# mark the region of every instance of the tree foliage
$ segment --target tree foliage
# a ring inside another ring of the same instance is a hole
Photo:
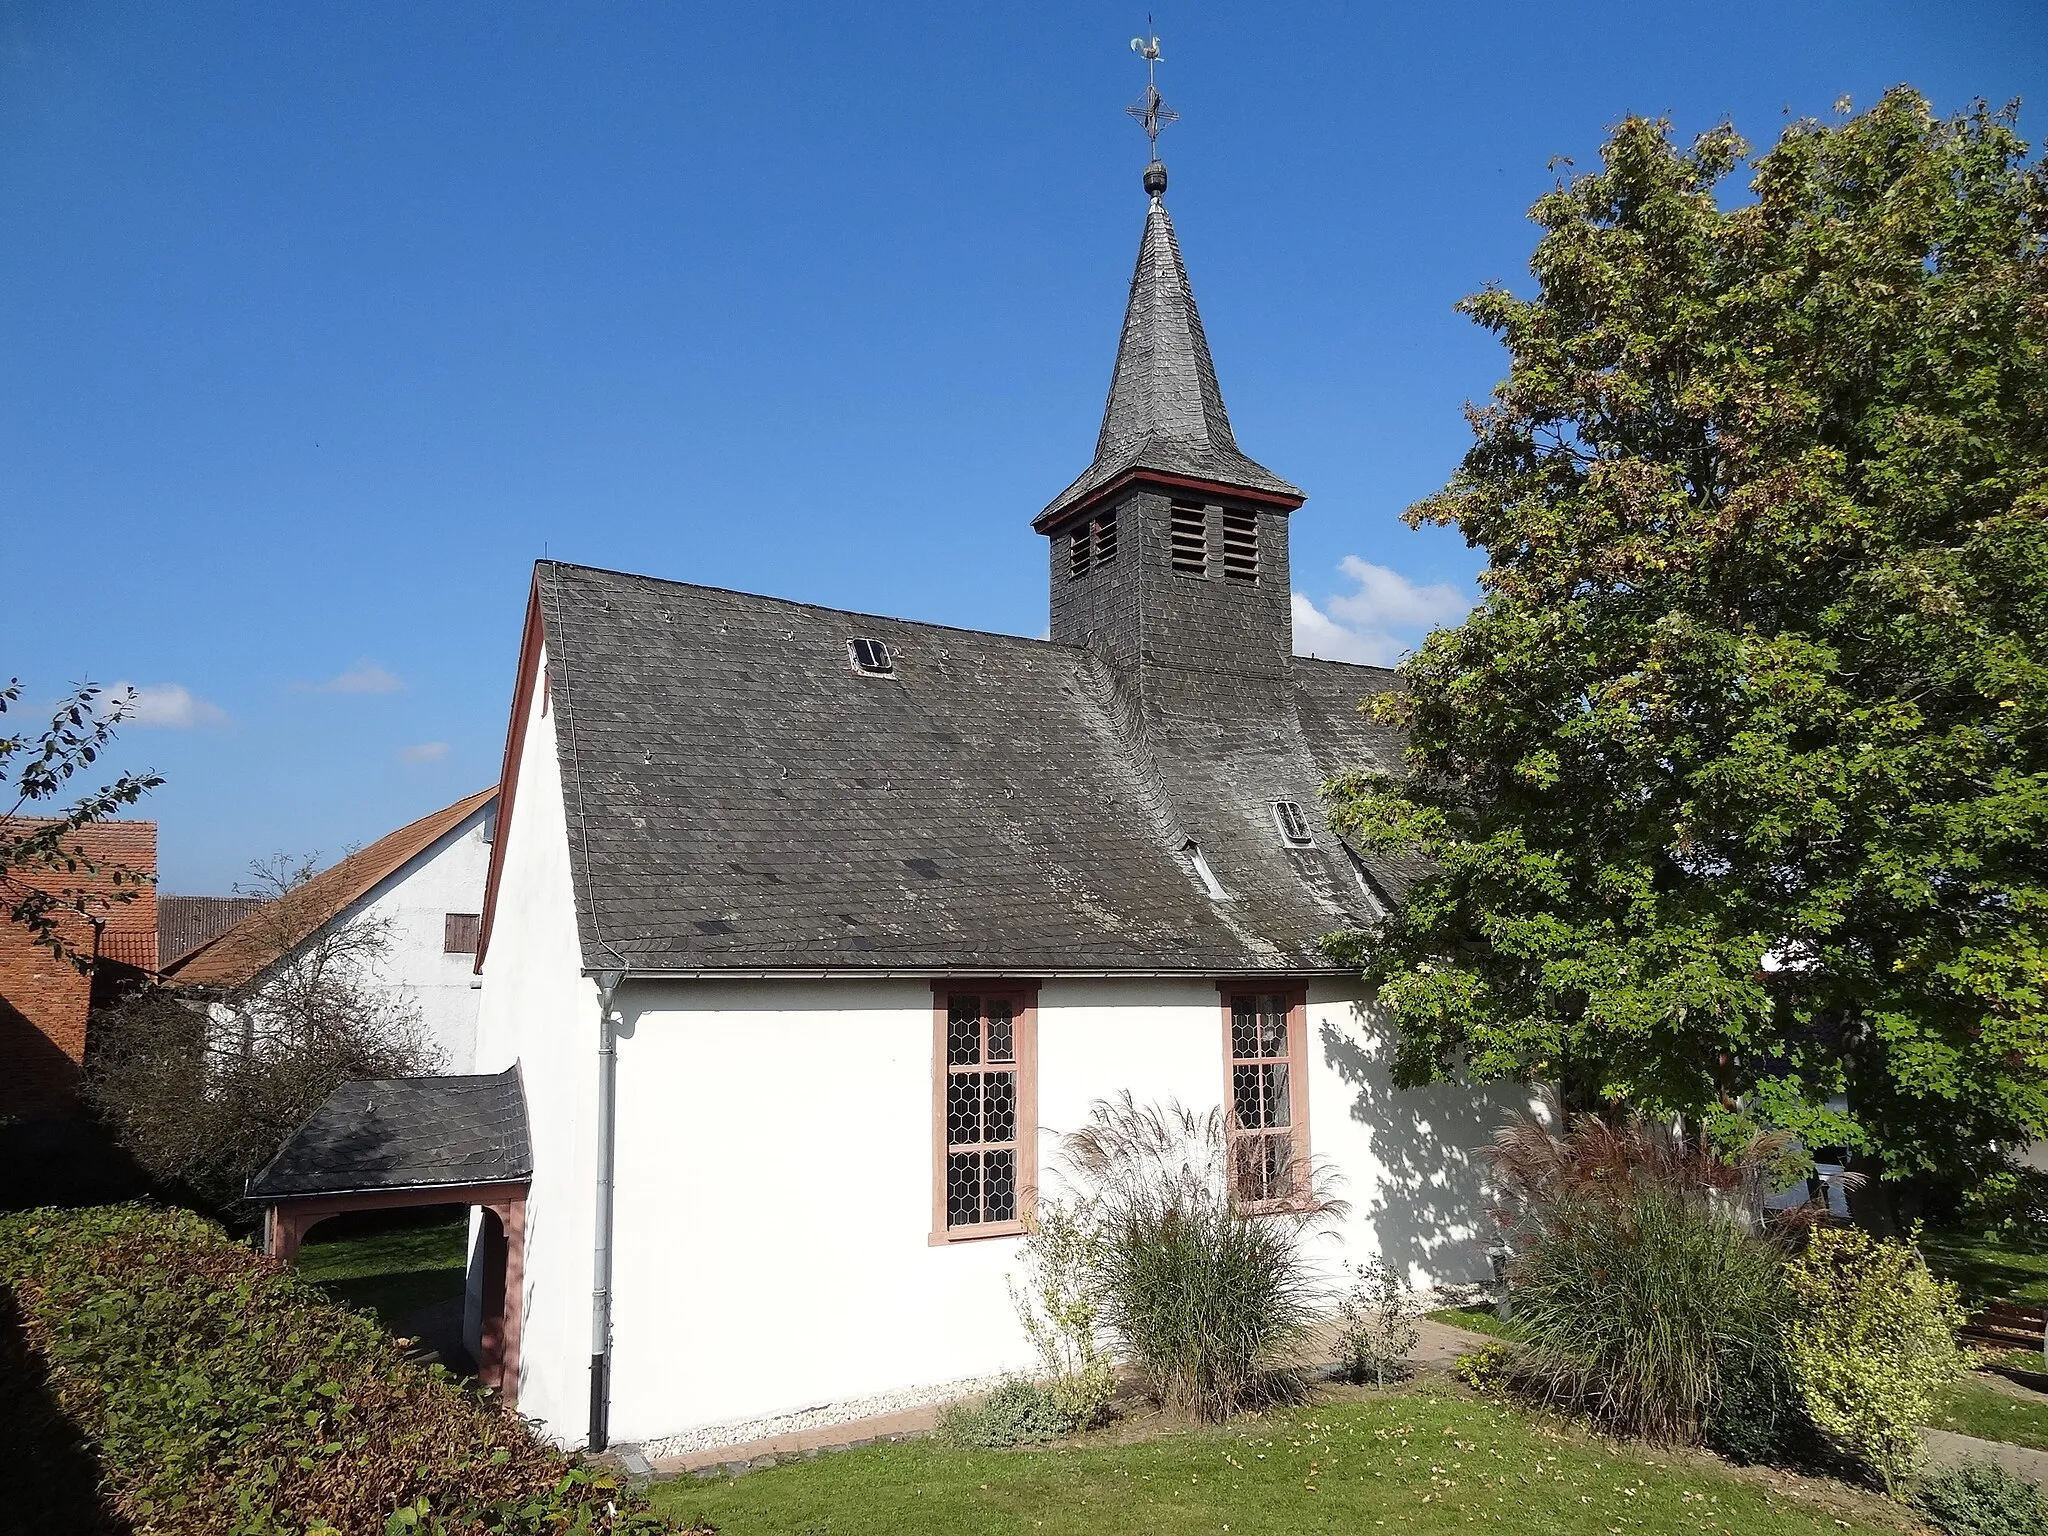
[[[115,863],[93,860],[80,850],[75,834],[88,825],[112,817],[164,781],[156,772],[124,773],[60,809],[45,803],[65,796],[73,779],[99,759],[124,715],[129,695],[108,699],[98,687],[81,684],[59,703],[46,727],[33,734],[18,731],[0,735],[0,799],[10,806],[0,817],[0,919],[24,926],[37,942],[84,970],[90,959],[68,936],[65,914],[91,918],[110,904],[132,900],[153,878]],[[0,688],[0,715],[19,705],[23,686],[12,678]],[[96,882],[89,891],[77,884],[82,880]]]
[[[1941,119],[1904,87],[1859,116],[1795,124],[1754,164],[1747,199],[1730,180],[1750,152],[1729,126],[1680,147],[1665,123],[1630,118],[1605,143],[1600,171],[1570,178],[1538,202],[1533,298],[1492,286],[1462,306],[1509,349],[1510,375],[1470,417],[1475,441],[1448,486],[1407,513],[1410,523],[1454,525],[1489,555],[1480,609],[1423,644],[1378,710],[1409,733],[1408,775],[1351,774],[1331,787],[1335,823],[1373,848],[1424,854],[1430,870],[1382,925],[1330,941],[1374,983],[1399,1028],[1398,1073],[1410,1084],[1450,1074],[1567,1080],[1581,1097],[1702,1116],[1739,1140],[1757,1116],[1821,1145],[1864,1149],[1893,1174],[1939,1165],[1961,1146],[2048,1129],[2048,668],[2048,174],[2018,136],[2013,108]]]
[[[246,986],[224,997],[182,996],[157,986],[138,990],[92,1016],[95,1050],[87,1063],[85,1094],[123,1146],[154,1177],[222,1208],[240,1199],[246,1182],[343,1081],[412,1076],[440,1066],[423,1030],[417,1002],[380,977],[392,940],[388,923],[343,916],[306,933],[301,904],[286,899],[311,881],[314,863],[280,857],[254,865],[254,893],[271,898],[244,922],[275,960]]]

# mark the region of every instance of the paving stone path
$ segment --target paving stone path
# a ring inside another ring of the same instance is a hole
[[[1920,1432],[1934,1463],[1946,1466],[1972,1460],[1989,1460],[2017,1476],[2048,1488],[2048,1452],[2001,1442],[1991,1441],[1943,1430],[1924,1428]]]

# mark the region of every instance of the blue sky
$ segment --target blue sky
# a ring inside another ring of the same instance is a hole
[[[1143,139],[1122,112],[1144,80],[1128,46],[1146,7],[440,3],[152,4],[0,0],[0,520],[7,560],[0,666],[42,700],[82,677],[148,690],[116,759],[155,767],[165,890],[225,891],[253,858],[281,850],[335,855],[495,778],[531,560],[552,556],[958,625],[1042,633],[1045,555],[1028,521],[1088,460],[1142,218]],[[1720,4],[1151,4],[1165,48],[1170,200],[1241,442],[1311,494],[1293,530],[1304,630],[1325,653],[1385,656],[1459,610],[1479,561],[1453,534],[1404,530],[1400,510],[1444,481],[1467,440],[1460,409],[1502,371],[1498,347],[1450,308],[1486,280],[1525,281],[1530,204],[1559,154],[1591,164],[1605,127],[1626,112],[1668,113],[1688,135],[1728,116],[1752,139],[1906,80],[1950,110],[2048,87],[2048,29],[2038,0],[1792,0]]]

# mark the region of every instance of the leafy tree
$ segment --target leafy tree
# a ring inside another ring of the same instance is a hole
[[[1961,1149],[2048,1132],[2048,170],[2017,136],[2015,108],[1940,119],[1903,87],[1860,116],[1794,124],[1754,165],[1747,199],[1728,183],[1750,150],[1726,125],[1681,148],[1665,123],[1630,118],[1611,132],[1597,173],[1571,177],[1538,202],[1533,298],[1490,286],[1461,307],[1508,346],[1511,374],[1470,417],[1475,440],[1448,487],[1409,510],[1408,522],[1454,525],[1489,556],[1480,609],[1423,644],[1378,712],[1409,731],[1408,776],[1353,774],[1331,786],[1334,822],[1376,849],[1421,852],[1429,871],[1383,924],[1329,941],[1375,985],[1397,1026],[1399,1076],[1563,1079],[1579,1099],[1696,1116],[1735,1141],[1758,1119],[1864,1154],[1893,1176],[1952,1163]]]
[[[237,891],[267,899],[244,923],[257,947],[275,958],[245,986],[219,996],[177,994],[160,987],[141,988],[92,1016],[96,1047],[86,1064],[85,1094],[120,1143],[153,1178],[223,1209],[239,1201],[247,1179],[269,1161],[300,1124],[345,1080],[413,1076],[442,1069],[412,995],[382,979],[394,937],[387,920],[341,916],[317,898],[314,860],[279,856],[252,865],[253,883]]]
[[[82,852],[75,836],[82,828],[112,816],[164,781],[155,772],[125,773],[60,810],[44,804],[64,796],[73,778],[98,760],[125,713],[128,697],[105,699],[99,688],[83,684],[58,704],[48,726],[34,735],[22,732],[0,735],[0,786],[11,786],[12,805],[0,818],[0,917],[27,928],[34,940],[83,970],[91,961],[67,936],[65,916],[92,917],[108,904],[132,900],[153,877],[115,863],[95,861]],[[0,687],[0,715],[19,704],[23,685],[15,678]],[[105,882],[87,890],[75,884],[80,878]]]

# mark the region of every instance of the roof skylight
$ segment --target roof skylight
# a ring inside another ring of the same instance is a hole
[[[1309,823],[1299,803],[1289,800],[1276,800],[1272,806],[1275,820],[1284,843],[1290,846],[1301,847],[1312,846],[1313,839]]]
[[[855,670],[871,675],[890,675],[894,669],[893,657],[887,645],[880,640],[869,638],[852,638],[848,643],[850,657]]]

